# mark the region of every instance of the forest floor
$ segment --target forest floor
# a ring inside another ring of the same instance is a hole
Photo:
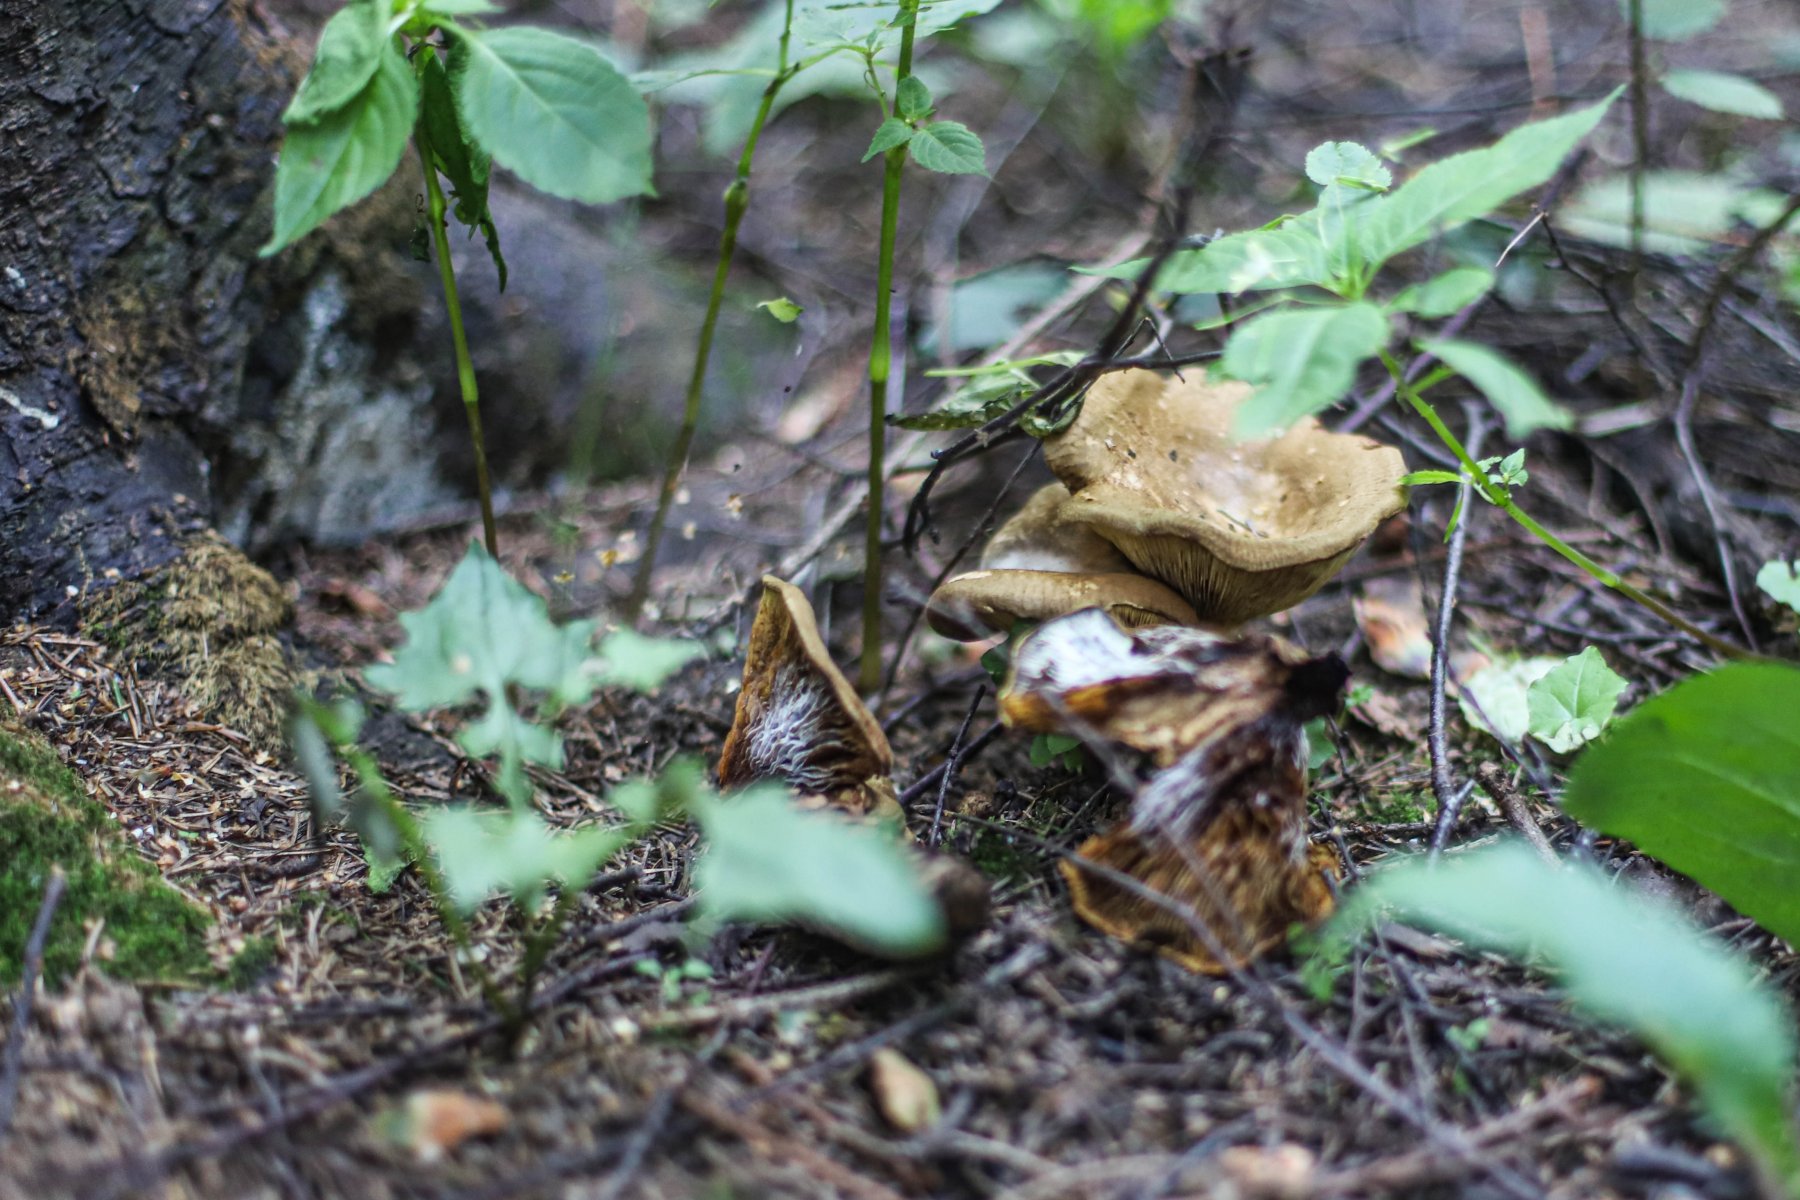
[[[283,753],[217,724],[112,648],[66,631],[20,627],[0,638],[0,684],[25,725],[46,737],[164,877],[212,917],[207,949],[225,984],[109,980],[105,930],[95,929],[83,969],[37,996],[1,1152],[0,1200],[51,1197],[945,1197],[1070,1198],[1391,1196],[1726,1197],[1752,1194],[1745,1166],[1639,1043],[1582,1021],[1541,974],[1396,926],[1356,950],[1323,996],[1285,951],[1232,978],[1206,977],[1084,927],[1072,914],[1057,862],[1123,804],[1098,775],[1030,764],[1026,738],[1001,734],[938,785],[911,787],[994,723],[990,682],[971,652],[924,632],[900,636],[962,539],[1018,505],[1046,474],[1014,447],[955,480],[937,509],[944,538],[892,567],[889,660],[901,663],[879,706],[915,830],[944,814],[945,844],[991,877],[992,922],[940,960],[895,967],[794,929],[737,928],[695,943],[684,926],[694,834],[666,826],[607,865],[547,963],[527,1033],[509,1046],[411,873],[376,895],[353,837],[313,824],[304,784]],[[1742,614],[1768,652],[1793,658],[1796,638],[1744,583],[1760,556],[1793,552],[1800,457],[1790,322],[1747,288],[1732,293],[1750,319],[1722,325],[1691,439],[1726,511],[1709,521],[1642,349],[1687,344],[1705,277],[1655,254],[1632,287],[1621,252],[1569,239],[1560,260],[1536,237],[1531,244],[1568,287],[1497,301],[1467,332],[1534,364],[1581,413],[1577,430],[1532,441],[1530,502],[1549,527],[1708,628],[1736,637]],[[1470,510],[1460,576],[1445,580],[1448,491],[1421,491],[1332,584],[1267,627],[1316,652],[1339,651],[1368,695],[1331,728],[1335,752],[1313,776],[1312,833],[1339,852],[1346,887],[1386,857],[1425,846],[1435,806],[1426,737],[1431,684],[1375,664],[1365,604],[1395,606],[1415,652],[1450,582],[1458,613],[1448,651],[1565,656],[1594,644],[1630,683],[1624,707],[1710,665],[1702,649],[1586,577],[1490,510]],[[855,342],[841,329],[821,339],[850,366],[808,386],[787,418],[743,429],[692,470],[657,593],[656,631],[702,638],[710,652],[649,698],[608,691],[562,720],[567,766],[535,776],[545,817],[561,827],[607,816],[607,789],[689,754],[714,762],[729,724],[758,577],[769,569],[807,582],[838,660],[848,666],[860,593]],[[398,614],[426,603],[469,543],[469,512],[349,550],[292,550],[271,564],[296,603],[295,640],[328,679],[352,675],[399,644]],[[1524,770],[1451,707],[1448,766],[1454,779],[1497,778],[1462,814],[1459,846],[1533,829],[1553,847],[1670,896],[1799,1001],[1800,963],[1785,944],[1627,846],[1588,837],[1544,798],[1562,764],[1527,755]],[[654,484],[641,478],[605,488],[509,497],[501,559],[564,616],[601,613],[624,592]],[[1298,23],[1242,32],[1266,56],[1229,171],[1252,178],[1325,136],[1373,135],[1389,119],[1344,113],[1340,93],[1296,81],[1344,57]],[[1021,131],[1015,202],[1027,186],[1065,223],[1055,253],[1089,263],[1137,235],[1142,179],[1097,182]],[[376,720],[370,742],[399,791],[421,806],[486,794],[447,714]],[[880,1103],[897,1084],[872,1082],[872,1061],[891,1049],[930,1080],[943,1114],[924,1128],[898,1128]],[[1470,69],[1488,126],[1524,116],[1523,59]],[[506,908],[491,904],[473,922],[489,966],[503,970],[521,950]],[[1366,428],[1422,467],[1435,454],[1418,424],[1384,413]],[[968,231],[994,264],[1027,257],[1024,220]],[[1090,327],[1045,301],[1060,343],[1079,345]],[[921,254],[965,233],[941,203]],[[665,977],[691,956],[711,969],[706,980]],[[932,444],[899,434],[906,463]],[[1220,202],[1226,226],[1255,204]],[[751,230],[759,255],[783,237]],[[1618,64],[1578,58],[1597,78]],[[1735,563],[1736,601],[1718,569]]]

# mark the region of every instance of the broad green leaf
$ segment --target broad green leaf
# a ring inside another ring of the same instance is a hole
[[[1393,181],[1391,173],[1370,150],[1354,142],[1328,142],[1315,147],[1305,158],[1305,171],[1310,181],[1323,187],[1347,185],[1377,192],[1387,190]]]
[[[984,146],[979,136],[963,124],[952,121],[935,121],[918,128],[907,145],[909,156],[922,167],[933,172],[951,174],[986,174]]]
[[[1524,658],[1501,658],[1471,673],[1459,683],[1458,701],[1465,718],[1475,727],[1493,735],[1510,745],[1517,745],[1530,730],[1529,687],[1560,665],[1561,659],[1539,656]]]
[[[641,693],[651,692],[686,665],[705,654],[704,647],[695,641],[647,637],[623,628],[605,635],[599,647],[603,661],[598,678],[603,683],[625,687]]]
[[[1341,946],[1347,934],[1371,928],[1388,914],[1539,965],[1556,975],[1577,1007],[1595,1020],[1621,1027],[1643,1040],[1674,1072],[1690,1084],[1709,1115],[1751,1152],[1768,1173],[1793,1187],[1800,1170],[1789,1113],[1795,1052],[1792,1018],[1777,995],[1745,962],[1696,930],[1678,910],[1656,896],[1616,885],[1588,867],[1548,864],[1520,845],[1505,845],[1452,856],[1436,865],[1417,857],[1376,872],[1364,886],[1352,892],[1343,912],[1328,929],[1327,941]]]
[[[1625,680],[1612,671],[1595,647],[1588,646],[1529,685],[1527,691],[1528,731],[1556,753],[1568,753],[1599,736],[1613,718],[1618,699],[1627,686]]]
[[[1713,111],[1767,120],[1780,120],[1785,115],[1782,101],[1776,94],[1757,82],[1737,74],[1695,69],[1670,70],[1662,79],[1662,85],[1670,94]]]
[[[1800,753],[1800,670],[1788,665],[1742,663],[1689,679],[1636,707],[1575,763],[1563,800],[1568,813],[1612,836],[1625,838],[1710,889],[1784,939],[1800,943],[1800,938]]]
[[[651,193],[651,130],[647,105],[630,83],[597,51],[578,41],[535,27],[509,27],[479,32],[456,28],[451,54],[451,73],[465,128],[505,166],[545,193],[589,203],[602,203]]]
[[[497,893],[508,893],[524,910],[535,910],[550,882],[567,887],[583,887],[605,861],[630,841],[629,831],[617,828],[587,828],[571,831],[554,831],[533,811],[475,810],[459,806],[431,811],[422,820],[423,833],[441,872],[452,903],[466,914]]]
[[[1570,151],[1598,125],[1618,93],[1590,107],[1513,130],[1488,147],[1457,154],[1426,167],[1390,193],[1360,207],[1358,241],[1363,260],[1375,266],[1450,229],[1487,214],[1519,193],[1547,182]]]
[[[1158,27],[1171,14],[1174,0],[1076,0],[1073,16],[1098,34],[1099,48],[1111,57],[1136,45]]]
[[[412,72],[397,50],[385,46],[379,54],[375,73],[352,101],[308,124],[289,126],[276,171],[273,236],[258,252],[267,257],[304,236],[336,212],[368,196],[392,175],[406,149],[418,109],[419,89]]]
[[[424,7],[428,13],[448,16],[471,15],[481,15],[502,12],[503,8],[487,0],[426,0]]]
[[[878,155],[897,146],[903,145],[910,141],[914,135],[914,130],[906,121],[893,117],[888,117],[879,125],[861,161],[866,163]]]
[[[460,223],[481,232],[497,270],[500,291],[505,291],[508,270],[500,248],[499,235],[488,208],[488,184],[491,167],[490,155],[462,129],[447,71],[434,51],[426,50],[419,77],[421,84],[421,120],[436,168],[449,180],[454,199],[453,214]]]
[[[830,813],[800,810],[784,787],[762,784],[733,796],[696,801],[694,808],[707,844],[693,871],[701,910],[720,920],[795,921],[830,931],[848,943],[893,956],[909,957],[931,953],[945,944],[946,932],[940,912],[920,877],[915,859],[895,837]]]
[[[1478,267],[1458,267],[1446,271],[1424,282],[1408,286],[1386,304],[1389,312],[1409,312],[1428,319],[1448,317],[1464,308],[1486,293],[1493,285],[1495,277],[1492,271]]]
[[[387,6],[375,0],[354,0],[338,11],[323,27],[311,67],[282,118],[288,126],[314,122],[349,105],[362,93],[379,66],[383,50],[388,48]]]
[[[1727,8],[1727,0],[1641,0],[1642,33],[1652,39],[1674,41],[1685,40],[1713,28],[1723,16]],[[1629,22],[1632,0],[1618,0],[1621,16]]]
[[[757,303],[756,307],[765,310],[775,319],[784,324],[792,324],[804,311],[804,307],[784,296]]]
[[[1756,577],[1758,587],[1776,601],[1800,612],[1800,561],[1790,563],[1775,560],[1763,564]]]
[[[1652,171],[1644,175],[1645,248],[1653,252],[1675,255],[1696,254],[1725,239],[1739,221],[1763,227],[1778,217],[1786,198],[1771,189],[1753,189],[1722,174],[1678,171]],[[1584,186],[1559,215],[1560,227],[1574,234],[1618,246],[1630,246],[1631,208],[1630,179],[1623,173],[1613,173]]]
[[[1421,343],[1421,348],[1434,355],[1466,379],[1486,397],[1503,418],[1508,438],[1518,440],[1540,428],[1567,429],[1572,423],[1572,414],[1549,399],[1531,376],[1506,357],[1482,344],[1451,339],[1438,339]]]
[[[552,731],[527,721],[508,701],[509,685],[545,693],[555,705],[578,703],[590,696],[597,680],[589,650],[595,632],[593,622],[573,622],[559,628],[550,619],[543,601],[511,577],[477,544],[472,545],[443,588],[425,609],[399,617],[407,637],[390,664],[371,666],[364,674],[372,685],[394,693],[401,708],[415,712],[485,697],[486,711],[461,734],[460,742],[471,755],[500,755],[499,790],[518,805],[530,795],[523,764],[561,765],[560,741]]]
[[[1440,484],[1461,484],[1463,477],[1460,473],[1442,470],[1428,469],[1408,473],[1402,476],[1401,483],[1408,486]]]
[[[1307,214],[1275,227],[1233,234],[1214,239],[1198,249],[1178,252],[1170,258],[1155,284],[1158,290],[1180,294],[1201,293],[1239,293],[1244,291],[1292,287],[1306,284],[1325,286],[1333,279],[1315,215]],[[1137,259],[1093,272],[1117,278],[1136,279],[1146,267],[1148,259]]]
[[[1357,366],[1384,346],[1389,332],[1387,317],[1374,305],[1359,301],[1349,305],[1281,310],[1261,315],[1235,328],[1220,360],[1226,375],[1258,385],[1257,393],[1237,412],[1233,434],[1243,440],[1279,430],[1340,400],[1354,384]]]
[[[899,116],[908,121],[921,120],[930,113],[932,106],[931,94],[927,85],[915,75],[909,75],[899,81],[896,87],[896,109]]]

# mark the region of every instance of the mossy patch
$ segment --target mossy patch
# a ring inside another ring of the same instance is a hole
[[[103,643],[176,680],[182,694],[211,719],[245,734],[265,749],[281,745],[291,694],[304,681],[277,633],[292,619],[292,605],[274,579],[217,534],[208,532],[189,541],[178,559],[145,580],[123,582],[92,597],[83,613],[84,629]]]
[[[45,978],[53,984],[75,969],[87,939],[87,923],[104,920],[103,937],[112,950],[103,967],[117,979],[195,980],[211,973],[204,937],[208,916],[167,885],[130,846],[106,810],[87,796],[79,781],[41,737],[21,727],[9,716],[0,716],[0,984],[15,985],[21,976],[23,952],[53,866],[62,866],[69,882],[53,923],[44,959]]]

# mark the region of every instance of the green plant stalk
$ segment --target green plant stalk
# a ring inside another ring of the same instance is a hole
[[[477,491],[481,510],[485,546],[491,556],[498,557],[497,533],[492,503],[489,470],[479,412],[478,388],[468,347],[447,234],[445,199],[432,164],[430,145],[421,120],[415,131],[415,143],[420,159],[428,200],[428,219],[435,246],[441,283],[450,323],[460,390],[469,427],[475,462]]]
[[[1395,380],[1398,392],[1428,424],[1459,461],[1485,499],[1506,514],[1545,545],[1607,587],[1613,589],[1726,658],[1755,660],[1760,657],[1691,623],[1650,594],[1643,591],[1556,536],[1517,505],[1506,487],[1493,482],[1442,420],[1433,406],[1423,399],[1415,385],[1407,382],[1397,362],[1385,350],[1380,356]]]
[[[872,694],[880,688],[882,671],[882,542],[884,503],[884,467],[888,388],[892,364],[891,305],[900,187],[906,152],[904,145],[885,151],[875,319],[869,365],[870,399],[868,489],[868,516],[866,529],[862,644],[858,683],[863,694]],[[900,0],[901,43],[896,73],[896,86],[911,75],[918,0]]]
[[[669,457],[646,542],[624,611],[625,624],[635,624],[648,597],[652,575],[669,514],[698,429],[705,380],[728,275],[734,255],[740,223],[749,203],[749,187],[755,153],[779,90],[800,70],[788,63],[794,0],[787,0],[776,72],[763,92],[760,104],[739,158],[734,179],[724,193],[725,212],[713,280],[684,400],[683,420]]]

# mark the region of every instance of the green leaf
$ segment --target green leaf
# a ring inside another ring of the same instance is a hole
[[[1674,41],[1685,40],[1713,28],[1723,16],[1727,7],[1726,0],[1641,0],[1641,25],[1643,34],[1651,39]],[[1632,0],[1619,0],[1621,16],[1629,23]]]
[[[533,27],[510,27],[477,33],[457,27],[451,53],[451,72],[465,128],[504,165],[532,185],[549,194],[590,203],[603,203],[637,195],[653,194],[650,121],[647,105],[630,83],[599,52],[576,40]]]
[[[1457,699],[1465,718],[1475,727],[1491,734],[1510,745],[1517,745],[1530,729],[1529,687],[1560,665],[1561,659],[1540,656],[1524,658],[1502,657],[1462,679]]]
[[[1715,892],[1785,940],[1800,941],[1800,803],[1800,668],[1773,664],[1735,664],[1685,681],[1636,707],[1575,763],[1563,801],[1570,815],[1611,835],[1627,839]]]
[[[1402,477],[1401,483],[1406,486],[1440,484],[1461,484],[1463,476],[1456,472],[1428,469],[1408,473]]]
[[[1775,560],[1763,564],[1756,577],[1758,587],[1776,601],[1800,612],[1800,561],[1790,563]]]
[[[1387,190],[1392,184],[1392,174],[1370,150],[1354,142],[1328,142],[1315,147],[1305,158],[1305,170],[1309,179],[1322,187],[1343,185],[1378,192]]]
[[[435,167],[449,180],[454,200],[452,211],[458,222],[481,232],[497,271],[500,291],[505,292],[508,271],[500,246],[499,235],[488,208],[488,186],[492,162],[486,151],[463,131],[447,71],[433,50],[424,50],[426,57],[420,70],[421,92],[421,120]]]
[[[526,761],[553,767],[561,765],[561,742],[551,730],[529,723],[508,701],[509,685],[545,693],[554,704],[567,705],[587,699],[597,681],[589,651],[594,632],[593,622],[573,622],[559,628],[550,620],[543,601],[509,576],[477,543],[472,545],[443,588],[424,610],[399,617],[407,638],[390,664],[371,666],[364,674],[371,685],[393,692],[399,705],[410,712],[457,704],[482,696],[488,704],[484,714],[462,732],[459,742],[472,756],[500,755],[499,789],[517,805],[530,796],[523,769]]]
[[[935,121],[918,128],[907,145],[909,154],[918,165],[930,171],[949,174],[986,174],[984,146],[979,136],[962,124],[954,121]]]
[[[1699,253],[1726,239],[1738,222],[1761,226],[1774,222],[1787,198],[1772,189],[1750,188],[1722,174],[1670,170],[1647,172],[1644,177],[1644,248],[1656,253],[1682,255]],[[1562,228],[1581,236],[1623,247],[1631,245],[1631,181],[1625,173],[1612,173],[1586,185],[1559,214]]]
[[[336,212],[366,197],[393,174],[406,148],[418,109],[419,89],[412,72],[397,50],[383,47],[374,74],[353,101],[315,121],[288,129],[276,171],[274,233],[258,253],[267,257],[304,236]]]
[[[1541,428],[1566,429],[1572,425],[1572,414],[1549,399],[1530,375],[1498,352],[1482,344],[1451,339],[1439,339],[1420,343],[1421,349],[1437,357],[1476,387],[1502,416],[1509,439],[1520,439]]]
[[[451,901],[457,909],[466,914],[497,893],[508,893],[522,909],[534,911],[551,881],[567,887],[583,887],[603,863],[630,840],[630,831],[614,828],[588,828],[572,831],[553,831],[535,812],[484,810],[458,807],[434,810],[421,819],[424,836],[440,869]]]
[[[1196,250],[1178,252],[1169,259],[1155,285],[1158,290],[1179,294],[1204,293],[1238,294],[1245,291],[1292,287],[1307,284],[1323,287],[1333,279],[1316,220],[1308,215],[1275,227],[1233,234],[1214,239]],[[1093,272],[1116,278],[1136,279],[1146,267],[1148,259],[1137,259]]]
[[[1492,271],[1478,267],[1461,267],[1448,270],[1424,282],[1408,286],[1386,304],[1389,312],[1409,312],[1428,319],[1448,317],[1474,302],[1492,287],[1495,277]]]
[[[1781,98],[1761,84],[1737,74],[1694,69],[1668,71],[1661,81],[1664,88],[1672,95],[1713,111],[1766,120],[1780,120],[1785,114]]]
[[[785,324],[792,324],[804,311],[804,307],[784,296],[757,303],[756,307],[765,310],[776,320]]]
[[[282,118],[288,126],[315,122],[351,104],[362,92],[376,72],[388,43],[386,6],[372,0],[354,0],[338,11],[322,29],[311,67]]]
[[[1517,194],[1546,182],[1571,150],[1599,124],[1618,91],[1591,107],[1514,129],[1491,146],[1458,154],[1426,167],[1388,195],[1376,198],[1361,207],[1357,243],[1364,261],[1375,266],[1450,229],[1487,214]]]
[[[941,913],[920,878],[916,863],[902,844],[883,832],[829,813],[798,809],[784,787],[760,784],[734,796],[697,801],[694,806],[707,845],[693,871],[701,910],[718,920],[797,921],[830,931],[849,943],[891,956],[910,957],[930,953],[944,945],[946,934]]]
[[[600,644],[600,653],[604,661],[598,679],[603,683],[625,687],[643,694],[653,691],[688,663],[704,656],[705,650],[701,644],[688,640],[645,637],[623,627],[606,635]]]
[[[1611,670],[1596,648],[1588,646],[1527,686],[1528,731],[1556,753],[1568,753],[1598,736],[1613,718],[1618,699],[1627,686],[1626,681]]]
[[[1743,961],[1697,930],[1665,900],[1611,883],[1590,868],[1547,864],[1523,846],[1507,845],[1453,856],[1436,866],[1418,857],[1376,872],[1328,928],[1326,941],[1341,946],[1348,932],[1371,929],[1389,909],[1400,919],[1445,932],[1478,947],[1507,953],[1539,964],[1559,978],[1577,1007],[1594,1019],[1624,1028],[1641,1039],[1695,1090],[1703,1107],[1775,1176],[1793,1185],[1800,1166],[1788,1114],[1795,1049],[1792,1021],[1778,996]]]
[[[914,137],[914,130],[906,121],[890,116],[879,125],[861,162],[866,162],[890,149],[907,143]]]
[[[1237,412],[1233,434],[1241,439],[1260,436],[1285,427],[1340,400],[1353,386],[1358,365],[1381,349],[1389,334],[1388,320],[1377,306],[1359,301],[1350,305],[1281,310],[1261,315],[1237,327],[1225,347],[1221,365],[1227,375],[1259,386],[1255,395]]]
[[[482,15],[503,12],[503,8],[487,0],[426,0],[424,8],[427,13],[447,16],[470,15]]]
[[[924,119],[932,109],[931,96],[928,86],[914,74],[900,80],[896,88],[896,109],[899,116],[909,122]]]

